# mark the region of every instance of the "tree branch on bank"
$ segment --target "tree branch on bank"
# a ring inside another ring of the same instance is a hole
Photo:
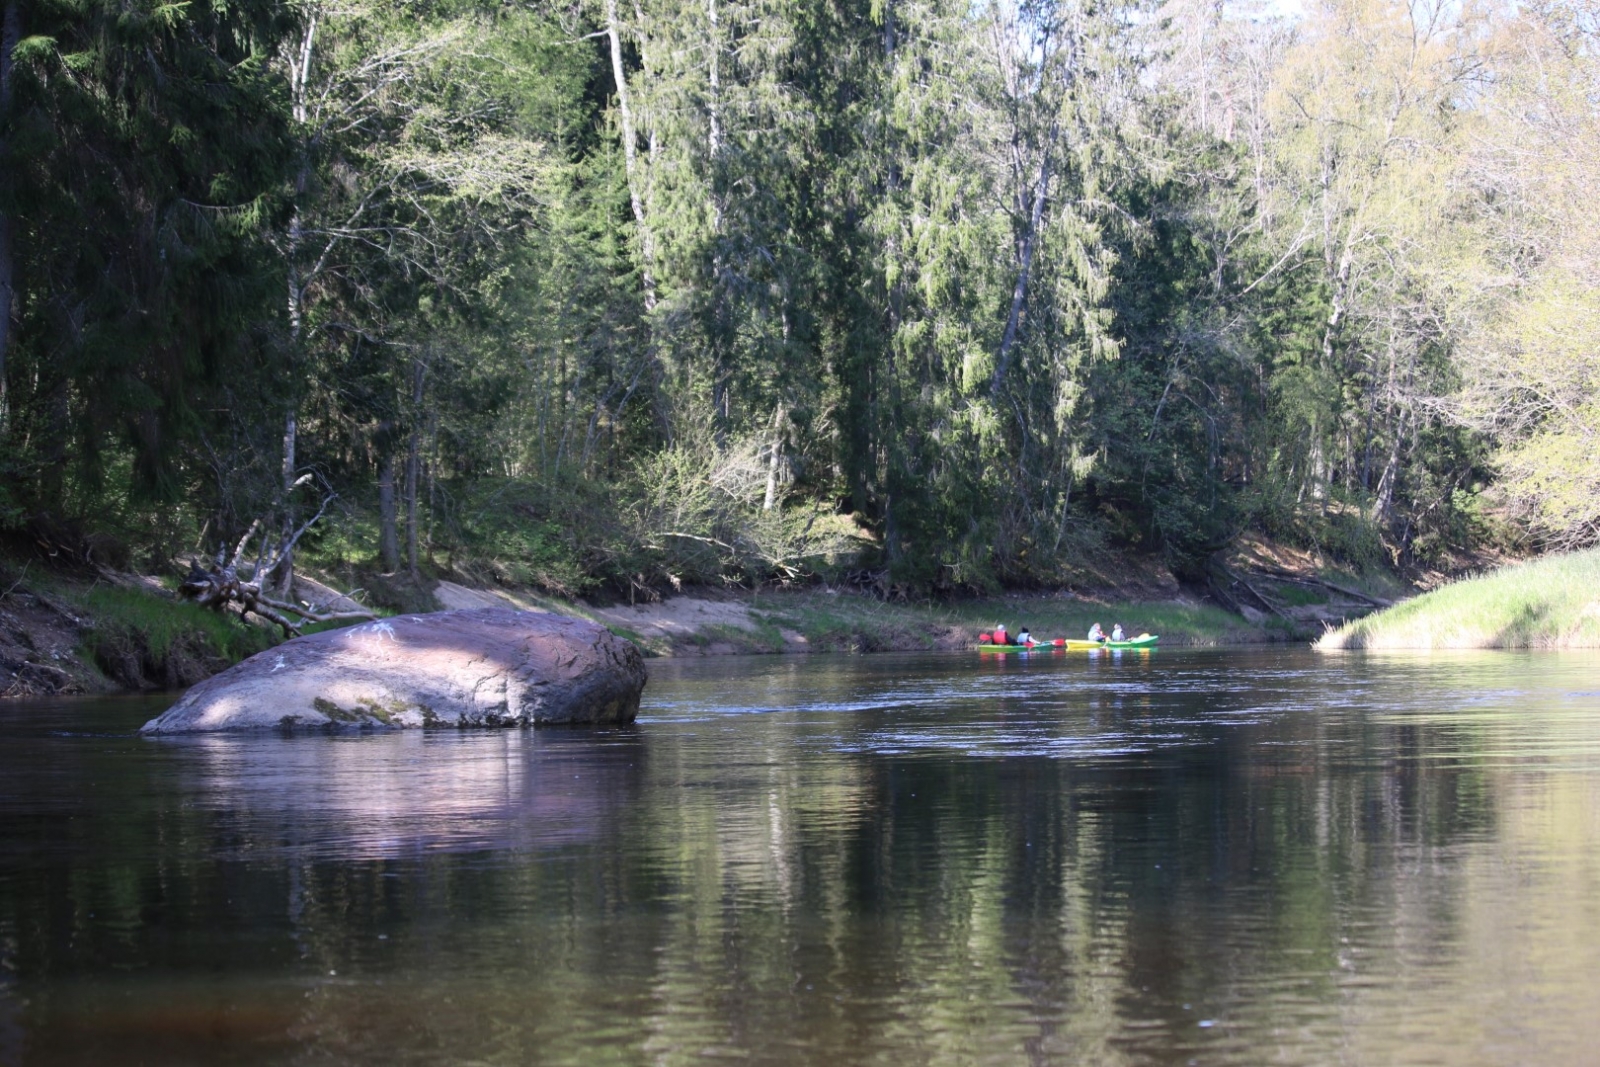
[[[342,595],[328,605],[298,604],[269,596],[262,590],[262,583],[292,551],[299,540],[321,517],[336,496],[330,493],[323,501],[317,512],[297,529],[282,545],[271,545],[268,532],[262,531],[258,555],[247,576],[240,572],[246,550],[263,525],[260,519],[255,520],[229,556],[226,545],[220,548],[211,568],[202,568],[197,560],[191,560],[190,572],[179,589],[180,596],[218,612],[233,605],[242,616],[253,613],[279,626],[287,637],[299,636],[307,624],[354,619],[376,620],[378,616],[367,610],[331,610],[339,600],[353,602],[350,594]]]

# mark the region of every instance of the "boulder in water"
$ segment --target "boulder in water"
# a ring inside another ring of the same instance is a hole
[[[646,674],[639,649],[595,623],[565,616],[504,609],[483,609],[401,616],[296,638],[244,661],[190,689],[171,709],[142,727],[145,734],[278,729],[363,729],[628,723],[636,717]]]

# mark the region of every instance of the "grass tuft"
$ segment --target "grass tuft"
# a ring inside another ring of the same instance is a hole
[[[1315,645],[1321,650],[1368,649],[1585,648],[1600,647],[1600,548],[1512,565],[1483,576],[1460,581],[1328,632]]]

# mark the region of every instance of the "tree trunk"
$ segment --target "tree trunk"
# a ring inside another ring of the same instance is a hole
[[[720,191],[721,150],[723,143],[720,61],[721,45],[718,0],[707,0],[708,33],[707,158],[709,162],[709,198],[712,217],[712,265],[710,287],[710,344],[712,355],[713,434],[718,449],[726,449],[731,420],[731,390],[733,371],[733,314],[728,283],[728,268],[721,240],[725,231],[725,213]]]
[[[1026,298],[1032,259],[1035,252],[1045,204],[1050,176],[1050,147],[1056,140],[1059,128],[1052,126],[1049,142],[1043,152],[1027,229],[1024,234],[1018,257],[1018,275],[1004,333],[999,350],[991,386],[991,394],[998,397],[1019,332],[1020,317]]]
[[[625,171],[632,211],[639,232],[641,245],[641,274],[646,312],[653,311],[657,301],[654,274],[654,248],[653,235],[646,215],[637,159],[636,135],[630,96],[623,62],[616,0],[606,0],[606,31],[610,46],[612,70],[618,96],[618,107],[622,128],[621,134],[624,152]]]
[[[720,27],[717,0],[707,0],[707,9],[709,28],[708,86],[708,142],[711,159],[715,160],[720,153],[722,141],[720,95]]]
[[[776,505],[779,478],[783,462],[782,458],[783,436],[782,426],[784,415],[784,407],[780,404],[774,414],[772,440],[763,506],[763,511],[771,511]]]
[[[293,603],[294,584],[292,540],[296,526],[292,495],[296,480],[296,455],[298,426],[296,402],[292,399],[286,412],[281,459],[281,496],[279,502],[281,542],[285,547],[273,573],[263,581],[264,588],[271,588],[278,599]],[[310,170],[309,147],[301,141],[299,166],[294,182],[295,206],[289,219],[285,248],[290,374],[293,378],[303,332],[304,302],[306,280],[300,273],[298,256],[302,240],[302,218],[298,203],[308,187]],[[307,86],[318,20],[314,12],[306,23],[295,61],[291,61],[291,100],[293,117],[302,130],[308,119]]]
[[[1387,460],[1374,495],[1371,518],[1376,523],[1387,524],[1392,516],[1393,503],[1406,420],[1402,414],[1399,424],[1395,427]]]
[[[418,499],[421,429],[423,419],[422,408],[427,363],[419,358],[414,365],[412,408],[412,424],[408,447],[405,479],[407,560],[413,581],[420,581],[418,543],[419,506]]]
[[[7,396],[6,359],[8,350],[14,289],[14,274],[11,218],[0,211],[0,439],[3,439],[6,420]],[[4,145],[0,143],[0,170],[4,169]]]
[[[281,470],[282,482],[280,509],[282,545],[289,546],[295,530],[295,513],[292,495],[296,480],[297,413],[292,403],[286,414],[282,450]],[[285,548],[271,578],[277,599],[293,602],[293,547]]]
[[[46,403],[46,430],[41,443],[42,462],[39,468],[39,499],[47,512],[60,513],[64,499],[65,480],[70,454],[69,443],[71,420],[71,400],[68,380],[62,375],[49,387]]]
[[[379,468],[378,487],[380,518],[380,551],[381,565],[386,573],[393,573],[399,570],[400,562],[397,525],[396,470],[394,450],[387,443],[387,434],[382,432],[381,437],[385,439],[385,446]]]
[[[15,284],[13,236],[13,220],[9,214],[0,210],[0,431],[5,426],[3,421],[7,398],[6,371]],[[21,36],[20,0],[6,0],[0,16],[0,129],[4,129],[11,108],[14,50]],[[0,174],[14,173],[7,162],[8,144],[0,137]]]

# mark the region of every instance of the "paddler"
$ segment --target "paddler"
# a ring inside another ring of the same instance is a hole
[[[1107,640],[1106,636],[1098,622],[1094,622],[1091,626],[1088,633],[1087,638],[1090,641],[1103,643]]]
[[[1003,623],[997,623],[993,629],[992,634],[994,645],[1006,645],[1010,643],[1005,627]]]
[[[1027,626],[1021,627],[1017,636],[1017,644],[1026,647],[1030,646],[1032,642],[1031,634]]]
[[[1119,623],[1115,623],[1111,635],[1111,641],[1116,642],[1120,642],[1124,641],[1124,633],[1123,629]]]

